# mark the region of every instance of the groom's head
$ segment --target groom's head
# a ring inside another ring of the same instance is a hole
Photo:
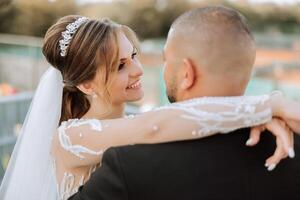
[[[255,44],[245,18],[235,10],[223,7],[206,7],[192,10],[185,13],[180,16],[175,20],[170,29],[164,50],[164,77],[166,84],[168,97],[171,102],[178,101],[201,96],[229,96],[242,95],[250,78],[252,67],[254,63],[256,51],[255,50]]]

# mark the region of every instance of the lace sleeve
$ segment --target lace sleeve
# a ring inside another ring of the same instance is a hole
[[[77,119],[62,123],[58,130],[58,132],[54,138],[55,147],[60,149],[59,153],[70,166],[82,166],[95,164],[99,163],[103,152],[109,147],[126,145],[140,143],[146,143],[146,144],[195,139],[206,137],[218,133],[227,133],[240,128],[248,127],[263,124],[272,119],[271,99],[269,95],[262,95],[260,96],[222,97],[208,97],[200,98],[173,104],[155,109],[151,111],[134,116],[125,118],[105,120],[87,119]]]

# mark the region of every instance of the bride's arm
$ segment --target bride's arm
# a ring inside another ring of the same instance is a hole
[[[263,124],[269,121],[272,117],[272,99],[270,95],[263,95],[261,96],[223,97],[205,97],[179,103],[172,104],[169,106],[158,108],[152,111],[137,115],[138,116],[117,119],[103,120],[73,120],[69,122],[64,122],[59,128],[53,139],[54,156],[61,156],[70,167],[76,167],[96,164],[100,162],[101,156],[106,149],[110,147],[141,143],[148,143],[146,144],[203,138],[218,133],[226,133],[240,128],[253,126]]]

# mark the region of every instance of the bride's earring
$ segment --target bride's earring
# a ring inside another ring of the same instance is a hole
[[[91,95],[93,99],[97,98],[99,96],[93,91],[92,95]]]

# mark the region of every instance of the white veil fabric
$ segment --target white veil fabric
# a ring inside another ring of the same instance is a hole
[[[0,200],[17,200],[21,199],[32,200],[57,200],[57,194],[56,181],[51,158],[50,151],[52,136],[57,128],[61,114],[63,83],[61,72],[51,66],[44,74],[41,79],[33,99],[14,149],[0,188]]]

